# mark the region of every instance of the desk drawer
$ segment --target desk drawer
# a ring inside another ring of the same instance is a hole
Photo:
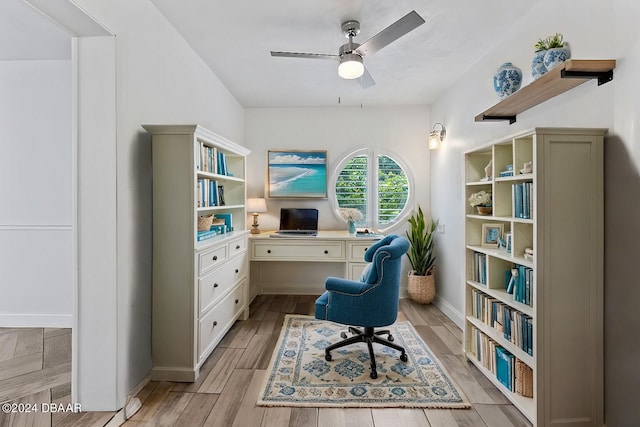
[[[345,259],[344,252],[344,243],[336,241],[319,241],[315,242],[311,241],[288,241],[286,242],[257,242],[253,244],[252,253],[252,259],[260,260],[299,261],[339,261]]]
[[[227,249],[226,245],[224,246],[219,246],[207,251],[200,254],[199,257],[199,275],[208,270],[222,264],[227,257]]]
[[[376,243],[376,241],[367,241],[365,242],[351,242],[347,243],[347,257],[348,261],[353,262],[364,262],[364,254],[372,245]]]
[[[242,278],[246,276],[247,272],[247,260],[246,256],[240,256],[231,259],[226,263],[200,279],[199,280],[199,303],[200,313],[206,311],[208,307],[215,303],[217,299],[238,282]]]

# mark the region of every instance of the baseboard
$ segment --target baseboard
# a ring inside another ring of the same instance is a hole
[[[464,315],[456,309],[444,299],[440,298],[437,295],[432,303],[435,306],[452,321],[456,324],[459,328],[464,330]]]
[[[53,314],[0,314],[0,327],[27,328],[73,328],[73,315]]]
[[[325,290],[324,285],[303,285],[293,284],[289,285],[285,284],[269,284],[267,285],[263,284],[260,290],[260,294],[265,295],[321,295]]]
[[[197,378],[199,374],[199,371],[184,369],[170,368],[154,367],[150,373],[150,379],[153,381],[161,381],[184,382],[194,382]]]

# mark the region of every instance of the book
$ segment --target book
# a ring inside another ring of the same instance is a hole
[[[514,356],[502,347],[498,345],[495,350],[496,358],[496,376],[499,382],[505,386],[508,390],[513,391],[513,374]]]
[[[227,232],[229,232],[233,231],[233,217],[232,213],[216,213],[215,216],[216,218],[224,220],[227,228]]]
[[[210,239],[216,236],[217,234],[215,230],[211,230],[207,231],[198,231],[197,234],[197,241],[201,241],[205,240]]]

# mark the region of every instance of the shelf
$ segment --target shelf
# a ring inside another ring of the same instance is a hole
[[[588,80],[597,79],[599,86],[613,79],[613,70],[616,64],[616,60],[575,60],[571,59],[548,72],[538,79],[534,81],[475,117],[475,122],[488,121],[503,121],[508,120],[511,124],[515,122],[517,114],[525,111],[541,103],[580,85]]]

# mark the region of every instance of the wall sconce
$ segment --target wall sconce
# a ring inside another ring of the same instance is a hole
[[[443,141],[446,135],[446,131],[444,126],[440,123],[435,123],[429,137],[429,149],[438,149]],[[437,126],[441,126],[439,130],[436,129]]]
[[[260,232],[258,220],[259,213],[267,212],[266,203],[265,198],[247,198],[247,211],[253,214],[253,222],[251,232],[251,234],[259,234]]]

